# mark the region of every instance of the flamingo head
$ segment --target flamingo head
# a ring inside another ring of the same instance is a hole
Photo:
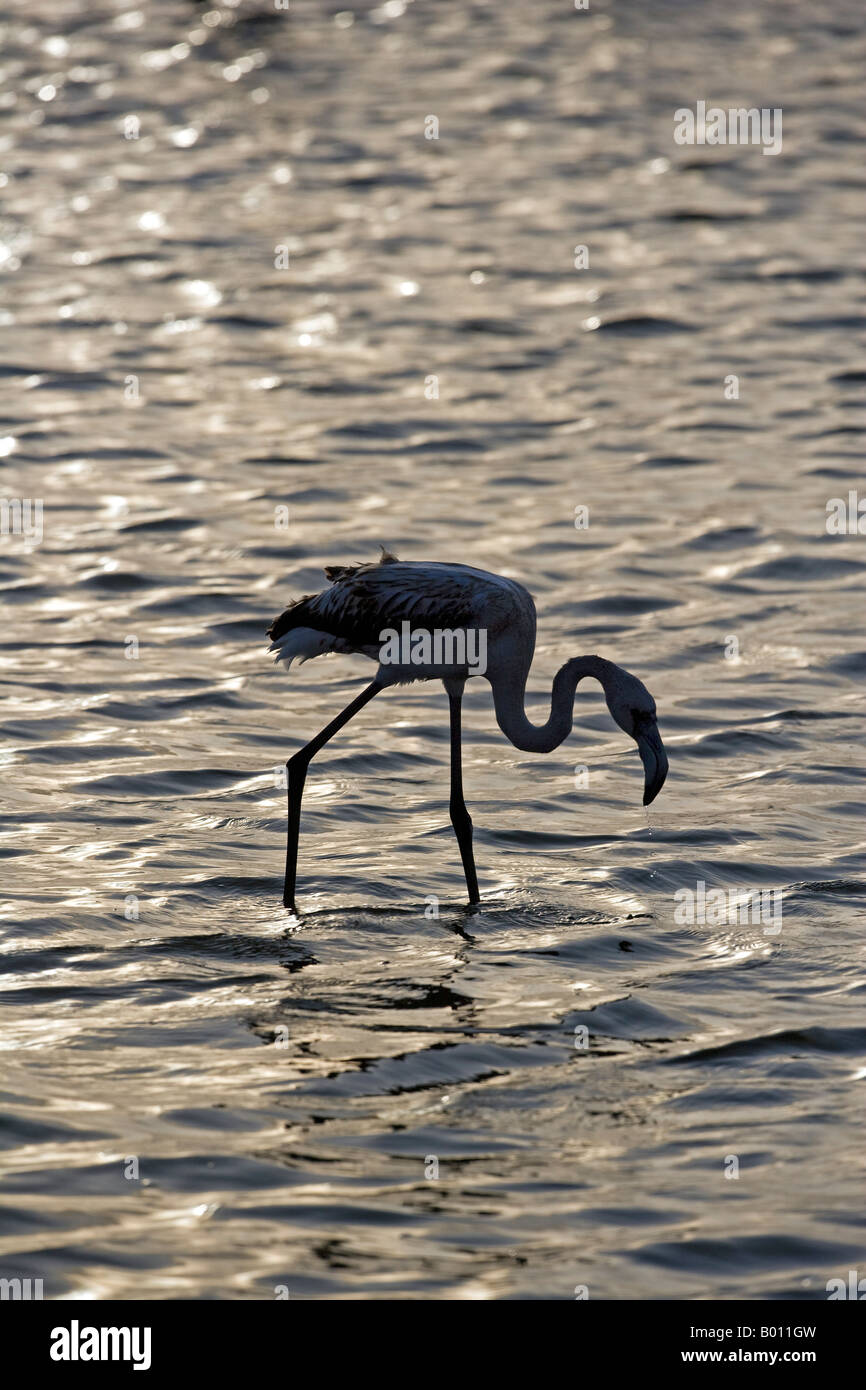
[[[654,800],[664,784],[668,770],[668,759],[658,728],[655,701],[641,681],[630,673],[621,669],[607,694],[607,702],[611,715],[620,728],[636,741],[645,772],[643,804],[648,805]]]

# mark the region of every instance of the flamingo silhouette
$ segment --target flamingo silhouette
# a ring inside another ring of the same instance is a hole
[[[304,661],[330,651],[363,655],[379,663],[375,678],[342,712],[287,761],[288,823],[284,905],[294,911],[301,801],[308,767],[315,754],[363,707],[389,685],[441,678],[449,697],[451,748],[450,818],[457,838],[471,904],[480,901],[472,844],[472,824],[462,792],[461,705],[466,679],[483,674],[491,685],[497,724],[514,746],[523,751],[547,753],[559,746],[571,731],[576,684],[586,675],[600,681],[612,718],[636,743],[645,770],[644,805],[653,801],[665,781],[669,765],[657,726],[655,701],[641,681],[624,669],[594,654],[566,661],[553,680],[550,717],[539,727],[527,720],[524,707],[525,687],[535,647],[536,617],[532,595],[516,581],[462,564],[400,561],[384,549],[379,562],[325,568],[330,588],[292,603],[267,629],[278,662]]]

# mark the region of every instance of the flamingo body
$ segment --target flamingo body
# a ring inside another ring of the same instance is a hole
[[[268,630],[276,662],[290,665],[328,652],[353,653],[378,661],[383,643],[382,633],[408,622],[414,630],[485,630],[489,669],[525,659],[527,672],[534,652],[536,621],[534,601],[528,591],[514,580],[457,563],[400,561],[386,552],[378,563],[329,567],[324,571],[332,587],[290,605]],[[456,676],[463,667],[416,663],[379,667],[382,685]],[[473,673],[467,669],[463,674],[464,680]]]

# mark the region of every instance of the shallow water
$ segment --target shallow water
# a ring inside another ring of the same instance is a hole
[[[5,23],[2,404],[4,498],[44,499],[44,539],[1,536],[3,805],[0,1275],[41,1278],[49,1298],[307,1298],[573,1298],[816,1298],[863,1259],[862,1090],[866,1076],[862,763],[864,537],[827,535],[826,502],[860,486],[864,334],[862,12],[854,3],[733,5],[416,4],[339,18],[319,0],[215,25],[181,1],[54,6],[34,0]],[[337,656],[283,674],[267,658],[262,630],[290,597],[322,587],[321,565],[374,557],[381,542],[407,558],[458,560],[518,577],[537,597],[540,627],[529,714],[541,720],[553,671],[570,655],[597,650],[642,675],[656,697],[672,770],[647,818],[639,763],[594,690],[580,688],[573,738],[545,759],[516,752],[496,729],[486,682],[471,683],[465,705],[465,778],[484,902],[470,914],[448,816],[447,699],[436,685],[391,691],[369,706],[312,765],[302,825],[298,925],[280,907],[285,808],[278,769],[371,678],[368,662]],[[672,111],[700,100],[784,108],[784,152],[674,145]],[[781,892],[782,924],[678,922],[675,892],[706,887]]]

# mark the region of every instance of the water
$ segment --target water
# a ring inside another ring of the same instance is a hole
[[[5,21],[2,413],[4,498],[44,499],[43,542],[2,538],[3,638],[2,1275],[42,1278],[49,1298],[308,1298],[573,1298],[816,1298],[863,1259],[862,1098],[866,1064],[862,786],[864,537],[827,535],[826,502],[860,486],[864,333],[862,15],[853,3],[616,6],[415,4],[399,15],[356,5],[352,25],[319,2],[217,25],[181,1],[58,8],[35,0]],[[641,675],[656,697],[672,770],[646,824],[640,763],[588,682],[579,690],[574,737],[545,759],[516,752],[497,731],[485,682],[471,682],[464,707],[465,777],[484,903],[469,913],[448,813],[448,713],[441,686],[391,690],[366,709],[311,766],[301,835],[298,925],[280,907],[286,805],[277,770],[371,678],[368,664],[342,656],[279,672],[265,655],[264,628],[289,598],[322,587],[321,566],[374,557],[381,542],[405,558],[455,559],[519,577],[536,595],[541,623],[529,714],[541,720],[553,671],[569,656],[597,650]],[[675,146],[672,110],[699,100],[784,108],[784,151]],[[676,920],[678,891],[781,891],[783,924]]]

